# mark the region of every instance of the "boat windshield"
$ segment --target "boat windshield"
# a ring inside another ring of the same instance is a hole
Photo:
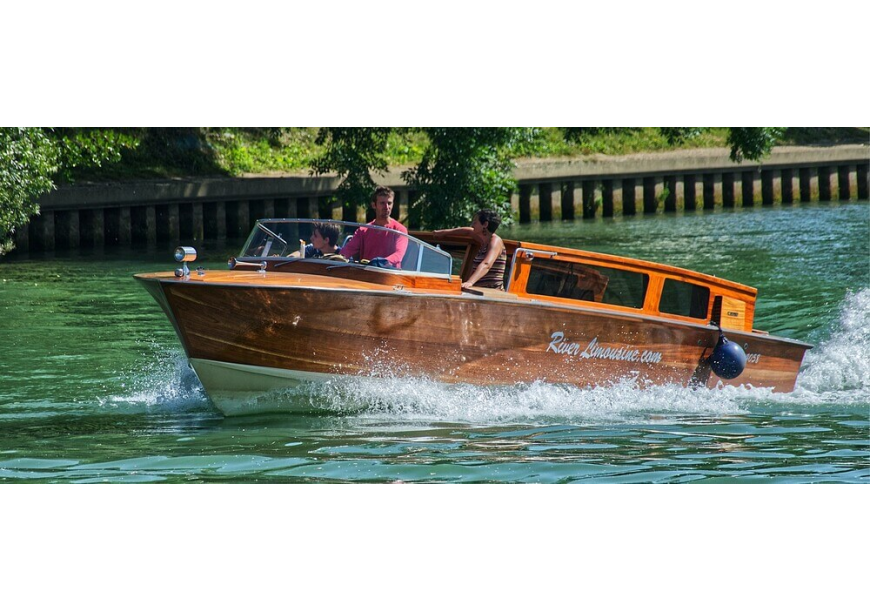
[[[313,252],[312,237],[316,228],[321,237],[331,234],[337,235],[336,244],[339,250],[343,247],[348,254],[353,250],[353,256],[347,256],[350,263],[374,264],[380,267],[410,272],[450,275],[452,260],[449,254],[416,238],[400,232],[375,225],[326,220],[302,219],[262,219],[257,222],[240,254],[240,258],[278,258],[307,257],[321,258],[329,253]],[[360,250],[358,245],[364,241],[368,248]],[[370,260],[364,258],[369,251],[374,253]],[[372,252],[371,247],[376,244],[377,248]],[[359,241],[350,245],[351,239]]]

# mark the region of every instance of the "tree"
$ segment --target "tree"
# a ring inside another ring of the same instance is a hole
[[[421,128],[429,139],[420,164],[403,173],[403,179],[419,196],[411,211],[412,226],[439,227],[468,223],[473,213],[479,208],[491,208],[501,212],[510,223],[509,194],[516,184],[511,172],[513,165],[510,159],[514,151],[532,138],[534,130],[525,128]],[[336,196],[347,210],[359,205],[366,205],[375,186],[371,171],[387,172],[387,164],[384,152],[389,136],[394,130],[390,128],[322,128],[316,143],[327,146],[325,152],[313,162],[312,172],[319,174],[335,171],[343,179]],[[347,214],[345,218],[353,218],[355,214]]]
[[[127,134],[113,130],[90,128],[0,128],[0,256],[14,249],[14,235],[29,222],[30,217],[39,213],[38,197],[55,188],[55,178],[70,180],[73,168],[100,166],[106,161],[119,161],[122,149],[133,148],[138,144],[138,140]]]
[[[773,146],[782,138],[786,128],[780,127],[731,127],[728,140],[731,149],[730,156],[733,161],[740,163],[745,158],[753,161],[758,160],[769,154]]]
[[[508,224],[511,220],[510,211],[510,192],[517,186],[512,171],[511,153],[534,135],[532,130],[521,128],[423,128],[431,143],[419,165],[403,173],[403,177],[409,186],[418,192],[419,198],[414,207],[416,225],[431,228],[469,224],[473,214],[479,209],[490,208],[500,213]]]
[[[15,231],[27,224],[31,216],[38,213],[39,209],[37,198],[55,187],[50,177],[58,171],[59,150],[40,128],[0,128],[0,255],[12,250]]]
[[[335,194],[336,201],[340,201],[345,210],[345,218],[355,220],[357,207],[367,203],[376,186],[371,176],[371,170],[386,172],[388,168],[384,152],[392,128],[321,128],[318,133],[316,144],[326,146],[325,152],[313,161],[312,172],[319,174],[335,171],[342,180]]]

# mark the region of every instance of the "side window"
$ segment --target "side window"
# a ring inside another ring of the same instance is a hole
[[[709,288],[667,278],[664,283],[659,308],[660,312],[700,319],[706,319],[710,293]]]
[[[608,304],[640,309],[642,308],[648,284],[648,275],[619,269],[582,264],[548,260],[536,260],[531,263],[529,279],[526,289],[527,293]]]

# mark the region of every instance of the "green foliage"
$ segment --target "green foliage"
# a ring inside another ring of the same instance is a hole
[[[786,129],[780,144],[807,145],[831,145],[852,143],[867,144],[870,140],[870,127],[790,127]]]
[[[497,208],[510,223],[509,193],[514,187],[512,160],[524,157],[578,156],[592,154],[625,154],[699,147],[730,147],[734,161],[762,159],[777,142],[801,144],[867,142],[869,128],[642,128],[588,127],[584,128],[78,128],[0,128],[0,252],[8,248],[15,229],[27,223],[29,217],[38,212],[37,198],[54,187],[54,181],[103,180],[177,176],[231,175],[309,170],[314,173],[336,172],[343,180],[336,198],[349,208],[367,204],[375,183],[371,172],[385,172],[389,166],[412,166],[402,175],[420,197],[411,210],[412,223],[434,228],[468,223],[475,210],[484,207]]]
[[[204,148],[212,154],[216,172],[235,176],[248,173],[297,172],[309,169],[317,156],[321,154],[323,147],[316,143],[318,132],[317,128],[209,128],[204,130],[202,136]]]
[[[691,127],[660,127],[659,129],[661,133],[670,144],[675,145],[680,144],[697,137],[703,133],[709,128]]]
[[[521,128],[423,128],[430,142],[421,162],[415,167],[403,173],[403,177],[412,190],[417,190],[419,197],[414,206],[414,224],[430,228],[470,224],[472,216],[478,209],[489,208],[500,213],[508,225],[511,221],[509,193],[516,185],[512,172],[511,154],[517,148],[529,142],[536,135],[529,130]]]
[[[324,152],[312,161],[312,173],[321,174],[334,171],[343,179],[335,195],[336,199],[345,207],[366,206],[376,185],[370,174],[372,170],[387,172],[388,164],[385,152],[392,128],[321,128],[316,143],[326,148]]]
[[[324,147],[323,153],[312,162],[312,172],[319,174],[335,172],[343,179],[335,197],[346,207],[366,206],[376,183],[370,172],[386,172],[389,164],[400,154],[406,162],[419,158],[419,162],[402,174],[403,178],[418,197],[411,210],[412,226],[439,227],[468,224],[474,212],[481,208],[492,208],[502,213],[507,224],[511,221],[509,193],[515,186],[510,158],[520,150],[529,149],[537,135],[536,130],[521,128],[422,128],[418,129],[364,128],[321,128],[316,143]]]
[[[58,170],[58,148],[47,136],[43,130],[36,128],[5,128],[0,128],[0,255],[11,250],[15,231],[26,224],[31,216],[38,213],[39,208],[36,202],[38,197],[54,188],[51,176]]]
[[[574,156],[594,154],[616,155],[673,150],[678,148],[725,147],[727,128],[703,128],[613,127],[573,127],[571,128],[542,128],[542,136],[540,149],[531,152],[531,156]]]
[[[430,144],[428,136],[425,130],[410,128],[392,130],[387,139],[385,155],[389,166],[405,166],[419,163]]]
[[[624,128],[604,127],[572,127],[561,128],[565,142],[574,146],[573,154],[588,154],[592,153],[613,154],[624,154],[638,152],[668,150],[676,148],[705,146],[709,147],[730,146],[732,160],[739,162],[745,159],[758,160],[769,154],[773,146],[782,140],[786,128],[764,127],[742,127],[720,128],[698,127],[668,127],[650,128],[628,127]]]
[[[126,149],[135,149],[139,144],[139,139],[133,135],[112,129],[86,128],[55,128],[49,132],[51,138],[55,143],[59,156],[59,178],[66,182],[73,182],[75,170],[81,168],[100,168],[105,162],[116,163],[121,160],[122,151]]]
[[[729,134],[728,143],[731,147],[730,156],[732,160],[739,163],[745,158],[753,161],[758,160],[770,153],[772,148],[782,137],[786,128],[778,127],[732,127]]]
[[[73,172],[77,168],[100,166],[107,161],[120,161],[122,149],[135,147],[138,141],[131,135],[108,129],[74,128],[0,128],[0,255],[13,249],[13,234],[28,222],[30,217],[39,213],[38,197],[56,187],[53,179],[70,180]]]
[[[665,185],[657,198],[658,206],[659,208],[663,208],[667,200],[671,193],[670,189]]]
[[[337,197],[347,207],[366,205],[376,182],[371,178],[371,171],[385,172],[400,154],[402,162],[412,161],[420,154],[418,163],[403,173],[402,177],[418,197],[410,212],[411,225],[433,228],[466,224],[476,210],[486,207],[500,211],[508,223],[512,220],[508,194],[516,186],[512,174],[512,159],[530,156],[574,155],[595,153],[620,154],[643,151],[667,150],[688,146],[732,146],[732,158],[758,159],[769,153],[771,147],[782,135],[782,128],[716,128],[682,127],[648,128],[583,127],[579,128],[322,128],[316,140],[325,150],[312,164],[314,173],[336,172],[343,179]]]

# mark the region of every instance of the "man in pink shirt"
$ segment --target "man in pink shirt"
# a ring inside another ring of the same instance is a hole
[[[396,233],[387,231],[373,230],[361,226],[341,249],[341,255],[349,259],[352,257],[356,262],[366,259],[377,265],[385,260],[386,265],[380,264],[381,267],[401,268],[401,263],[408,246],[408,240]],[[369,225],[374,225],[391,229],[407,234],[407,228],[390,216],[394,203],[394,193],[389,187],[379,186],[372,195],[371,206],[375,211],[376,217]]]

